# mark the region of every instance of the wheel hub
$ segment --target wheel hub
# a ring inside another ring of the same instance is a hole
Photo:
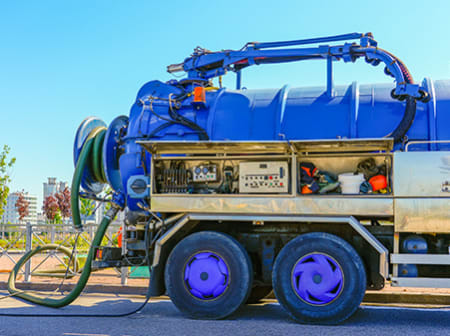
[[[325,254],[319,253],[313,253],[301,258],[294,266],[292,274],[292,286],[297,295],[304,301],[310,304],[317,305],[324,305],[333,302],[340,294],[343,288],[343,273],[339,264],[331,257]]]
[[[322,278],[320,274],[317,274],[313,276],[313,281],[315,284],[319,284],[322,280]]]
[[[186,265],[184,272],[184,277],[185,283],[190,293],[197,298],[204,300],[209,300],[214,299],[222,295],[225,291],[229,284],[229,270],[223,259],[219,256],[210,252],[202,252],[193,256]]]

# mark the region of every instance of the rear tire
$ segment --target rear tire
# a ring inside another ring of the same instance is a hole
[[[325,233],[308,233],[294,239],[284,246],[275,261],[273,272],[273,285],[275,294],[279,302],[292,318],[301,323],[316,324],[336,324],[348,318],[356,311],[364,296],[366,287],[366,274],[362,260],[351,245],[339,237]]]
[[[165,270],[165,282],[168,294],[172,301],[182,313],[192,318],[205,319],[219,319],[227,317],[238,309],[247,299],[251,289],[253,272],[249,256],[246,251],[237,240],[230,236],[222,233],[210,231],[202,231],[188,236],[178,243],[169,256]]]

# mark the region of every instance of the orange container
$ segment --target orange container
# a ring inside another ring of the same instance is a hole
[[[304,185],[301,190],[301,193],[304,194],[309,194],[313,193],[311,189],[306,185]]]
[[[369,183],[371,184],[373,191],[377,191],[381,189],[383,189],[387,187],[387,180],[385,176],[383,175],[376,175],[369,179]]]

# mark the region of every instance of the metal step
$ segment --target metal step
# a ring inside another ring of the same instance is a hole
[[[396,287],[412,287],[435,288],[450,288],[450,278],[431,278],[417,277],[413,278],[403,277],[393,277],[391,280],[391,286]]]
[[[390,254],[390,260],[391,264],[417,264],[438,265],[450,265],[450,254]]]

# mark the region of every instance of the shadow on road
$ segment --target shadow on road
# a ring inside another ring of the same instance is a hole
[[[39,318],[24,319],[20,318],[0,317],[0,334],[9,335],[10,328],[36,323],[39,327],[52,326],[55,335],[62,335],[67,332],[76,333],[86,332],[104,334],[105,329],[117,331],[106,335],[142,335],[143,326],[148,331],[158,331],[158,335],[216,335],[220,334],[241,335],[296,335],[300,332],[304,335],[333,335],[337,333],[345,335],[375,335],[411,333],[428,336],[435,334],[443,335],[450,330],[450,310],[435,310],[374,307],[363,306],[350,319],[338,326],[310,326],[298,324],[291,320],[279,304],[272,302],[266,302],[262,304],[244,306],[236,313],[227,319],[218,321],[202,320],[192,320],[183,316],[169,300],[152,300],[141,313],[124,318]],[[138,307],[143,299],[89,297],[83,296],[71,305],[58,309],[18,304],[11,298],[0,302],[0,313],[39,314],[115,314],[128,312]],[[45,333],[46,336],[54,335],[52,333]]]

